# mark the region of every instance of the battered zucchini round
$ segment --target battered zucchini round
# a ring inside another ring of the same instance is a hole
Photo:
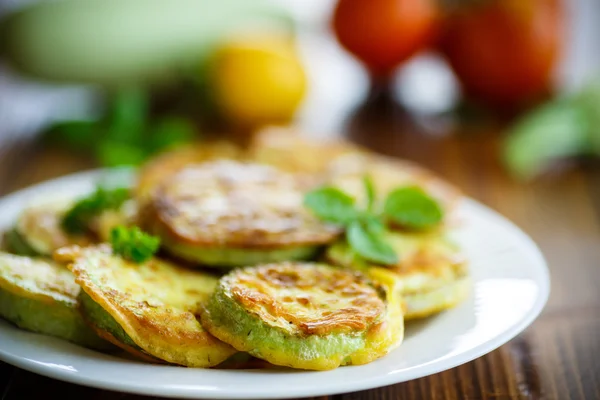
[[[73,235],[69,234],[62,228],[61,223],[63,216],[72,205],[70,201],[51,201],[53,202],[42,203],[30,206],[21,212],[17,220],[13,229],[8,236],[9,245],[12,251],[21,255],[42,256],[46,256],[50,257],[55,250],[68,245],[85,245],[91,243],[92,239],[85,235]]]
[[[220,279],[220,284],[201,313],[202,324],[209,332],[237,349],[274,364],[300,369],[323,370],[332,369],[342,365],[367,363],[384,355],[402,341],[403,331],[402,306],[388,286],[376,286],[362,274],[321,264],[288,262],[237,269]]]
[[[73,247],[61,249],[54,254],[58,261],[69,263],[69,268],[74,274],[77,282],[85,293],[80,296],[84,317],[108,338],[117,342],[123,348],[148,360],[158,360],[191,367],[209,367],[219,364],[235,353],[235,349],[210,335],[200,324],[195,316],[217,284],[217,278],[206,273],[188,270],[155,258],[141,264],[131,263],[113,254],[110,246],[105,244],[85,248]]]
[[[79,286],[75,283],[73,275],[65,268],[49,261],[38,260],[26,257],[0,253],[0,315],[21,328],[32,331],[60,338],[91,348],[108,350],[113,346],[101,339],[87,326],[78,310],[77,296],[80,290]]]
[[[242,153],[240,148],[231,141],[218,141],[204,142],[167,151],[153,158],[140,168],[134,193],[135,197],[140,203],[144,203],[161,183],[170,178],[173,174],[189,165],[213,160],[224,159],[238,159],[242,157]]]
[[[399,264],[385,268],[372,264],[357,255],[348,245],[345,241],[341,241],[326,249],[325,258],[332,264],[367,272],[380,269],[384,269],[395,276],[397,280],[397,287],[405,305],[405,320],[428,316],[452,307],[464,300],[469,292],[469,285],[468,272],[465,260],[458,247],[441,230],[436,232],[418,233],[394,232],[388,233],[386,239],[394,249],[399,257]]]
[[[206,265],[231,267],[289,260],[307,259],[313,256],[320,246],[332,242],[340,232],[339,227],[321,222],[302,205],[307,183],[297,176],[278,171],[270,166],[222,160],[188,167],[173,176],[155,191],[152,201],[152,211],[146,214],[146,229],[161,238],[164,248],[175,256],[194,262]]]
[[[92,242],[89,237],[82,235],[71,235],[65,232],[61,226],[61,221],[64,214],[71,206],[71,202],[61,201],[35,205],[25,209],[19,216],[12,231],[8,234],[7,239],[9,246],[13,252],[23,255],[32,255],[51,256],[53,251],[61,247],[73,244],[78,244],[82,245]]]

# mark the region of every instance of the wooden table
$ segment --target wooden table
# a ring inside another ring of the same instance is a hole
[[[600,399],[600,168],[593,165],[526,185],[514,182],[504,172],[499,161],[500,130],[480,127],[467,132],[448,134],[432,134],[419,129],[391,102],[366,105],[352,114],[342,131],[350,138],[381,152],[415,160],[432,169],[460,187],[469,195],[499,211],[522,227],[539,244],[549,263],[552,275],[552,291],[549,303],[540,318],[526,331],[499,349],[470,363],[432,376],[384,388],[330,397],[335,400],[398,399]],[[87,161],[54,149],[49,149],[35,143],[23,144],[15,142],[0,147],[0,190],[3,194],[43,180],[93,166]],[[142,397],[87,388],[46,378],[0,363],[0,400],[50,398],[59,397],[91,399],[133,399]]]

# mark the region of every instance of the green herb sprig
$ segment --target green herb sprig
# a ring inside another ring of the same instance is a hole
[[[92,219],[103,211],[113,209],[118,209],[130,196],[129,189],[125,188],[107,189],[99,187],[96,191],[87,197],[81,199],[74,204],[70,210],[68,210],[61,221],[62,227],[66,232],[73,234],[80,234],[86,232]]]
[[[150,94],[145,90],[138,87],[127,87],[121,89],[111,98],[104,113],[95,120],[86,121],[76,120],[68,120],[56,122],[48,128],[44,135],[47,142],[79,153],[91,155],[100,165],[108,167],[133,166],[140,164],[155,154],[168,149],[185,144],[191,143],[196,137],[196,129],[191,119],[176,115],[167,115],[155,117],[149,112],[151,104]]]
[[[383,209],[378,211],[375,186],[371,178],[367,176],[363,178],[366,201],[366,208],[358,208],[354,198],[338,188],[331,186],[322,187],[305,194],[304,205],[312,211],[321,220],[338,224],[344,226],[346,231],[346,239],[351,248],[360,256],[367,260],[378,264],[389,265],[398,264],[399,256],[385,239],[388,225],[397,225],[404,228],[421,230],[430,228],[438,224],[443,218],[443,211],[440,205],[419,187],[413,186],[401,187],[390,192],[383,203]]]
[[[144,233],[138,226],[129,227],[119,226],[112,229],[110,235],[110,241],[114,253],[130,261],[137,263],[141,263],[151,258],[158,250],[160,246],[160,238]]]

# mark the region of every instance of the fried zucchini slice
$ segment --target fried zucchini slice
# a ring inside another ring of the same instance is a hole
[[[105,244],[85,248],[73,247],[60,249],[54,256],[62,263],[69,263],[69,269],[74,273],[76,281],[83,289],[80,295],[82,308],[85,318],[98,328],[114,338],[121,347],[137,355],[142,354],[146,359],[161,360],[170,363],[192,367],[209,367],[219,364],[235,353],[235,349],[210,335],[200,324],[196,317],[199,307],[206,301],[216,285],[217,278],[204,272],[188,270],[156,258],[141,264],[135,264],[113,255],[110,245]]]
[[[249,148],[249,159],[274,166],[279,169],[296,173],[305,173],[319,176],[321,183],[335,185],[355,196],[359,202],[364,200],[363,177],[367,175],[372,176],[379,200],[384,199],[388,192],[400,186],[414,185],[421,187],[444,205],[447,211],[453,210],[462,195],[458,189],[426,169],[414,163],[378,154],[348,141],[340,139],[320,140],[308,137],[288,128],[270,127],[257,133]]]
[[[260,131],[253,137],[248,150],[248,158],[254,162],[268,164],[288,172],[321,175],[329,169],[332,162],[340,157],[355,154],[368,154],[367,150],[347,141],[339,140],[317,140],[308,138],[293,129],[278,127],[269,127]]]
[[[455,280],[437,288],[425,292],[407,293],[403,297],[406,319],[411,320],[425,318],[456,306],[466,299],[470,292],[471,286],[471,281],[468,275],[463,275],[456,278]]]
[[[77,296],[80,290],[71,272],[56,263],[49,261],[4,253],[0,253],[0,315],[20,328],[64,339],[83,346],[101,350],[107,350],[113,348],[110,344],[102,340],[87,326],[78,310]]]
[[[264,165],[221,160],[188,167],[173,176],[157,189],[152,199],[152,211],[145,214],[145,229],[160,237],[163,247],[173,255],[202,265],[233,267],[288,260],[299,260],[311,258],[321,246],[333,242],[340,233],[339,227],[320,221],[303,206],[306,181]]]
[[[242,152],[241,148],[229,141],[220,140],[194,144],[190,146],[180,147],[163,153],[154,157],[144,165],[141,168],[138,174],[137,183],[134,189],[134,195],[142,204],[151,194],[155,188],[178,171],[189,165],[220,159],[238,159],[242,157]]]
[[[368,363],[384,355],[401,342],[403,335],[402,303],[396,298],[395,290],[388,290],[388,286],[376,286],[362,274],[322,264],[288,262],[236,269],[221,279],[219,285],[202,312],[202,323],[210,333],[238,349],[276,365],[313,370],[327,370],[343,365]]]
[[[54,202],[42,203],[30,206],[23,210],[19,216],[13,229],[7,233],[7,238],[8,246],[12,252],[22,255],[37,256],[51,256],[54,251],[58,248],[74,244],[83,245],[91,243],[91,238],[84,235],[72,235],[65,232],[61,225],[62,218],[71,205],[70,201],[52,201]]]
[[[346,241],[340,241],[327,249],[325,253],[326,260],[332,264],[369,273],[379,269],[384,269],[395,276],[397,280],[397,288],[405,306],[404,318],[408,320],[428,316],[452,307],[464,300],[469,292],[470,287],[466,262],[460,250],[447,236],[442,230],[433,232],[391,232],[387,234],[386,240],[394,249],[399,257],[399,264],[384,268],[370,263],[356,254],[349,246]]]

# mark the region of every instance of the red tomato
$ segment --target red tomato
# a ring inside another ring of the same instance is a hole
[[[436,0],[340,0],[335,9],[332,22],[335,33],[340,43],[366,65],[372,74],[377,77],[388,77],[398,65],[429,45],[435,36],[439,12]]]
[[[559,59],[564,33],[564,16],[558,0],[491,0],[480,2],[474,5],[465,6],[446,17],[441,36],[441,48],[459,79],[467,96],[495,106],[513,108],[535,100],[551,88],[554,70]]]

